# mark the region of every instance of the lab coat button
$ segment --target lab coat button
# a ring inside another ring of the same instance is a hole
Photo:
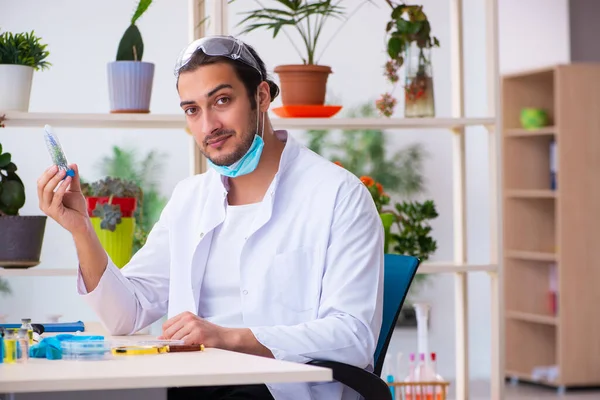
[[[245,289],[243,292],[244,295],[247,295],[248,293],[247,289],[246,291]]]
[[[200,234],[200,238],[203,238],[204,234],[202,231]]]

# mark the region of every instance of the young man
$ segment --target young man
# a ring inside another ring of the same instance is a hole
[[[72,233],[79,258],[78,290],[112,334],[132,334],[168,314],[161,337],[296,362],[318,359],[333,360],[371,369],[382,318],[383,264],[383,227],[369,192],[357,177],[307,149],[284,131],[273,131],[267,112],[279,89],[267,76],[265,66],[252,47],[232,37],[213,36],[193,42],[182,53],[176,65],[177,88],[188,125],[210,168],[206,173],[184,179],[176,188],[142,249],[136,253],[127,266],[120,271],[107,256],[90,225],[77,171],[55,190],[64,175],[52,167],[38,179],[40,209]],[[336,382],[209,388],[182,388],[169,390],[169,398],[356,399],[356,393]]]

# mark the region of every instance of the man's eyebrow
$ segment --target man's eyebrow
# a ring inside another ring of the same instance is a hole
[[[206,95],[207,99],[208,98],[212,96],[220,90],[226,88],[233,88],[232,85],[228,84],[221,84],[209,91]],[[186,105],[195,105],[196,103],[195,101],[191,100],[186,100],[188,101],[184,101],[180,102],[180,107],[182,107]]]
[[[232,88],[232,85],[228,84],[221,84],[219,85],[210,91],[206,94],[206,97],[210,97],[220,90],[226,88]]]

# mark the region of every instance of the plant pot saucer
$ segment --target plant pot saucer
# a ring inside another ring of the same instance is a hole
[[[340,105],[284,105],[280,107],[273,108],[273,112],[278,116],[282,118],[328,118],[333,116],[339,112],[343,107]]]

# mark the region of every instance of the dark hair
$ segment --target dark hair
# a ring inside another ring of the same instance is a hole
[[[201,66],[218,63],[227,63],[232,66],[238,78],[243,82],[248,94],[252,110],[257,106],[256,99],[257,87],[263,80],[267,82],[269,86],[271,102],[277,97],[280,91],[278,85],[267,77],[266,67],[264,63],[253,48],[246,44],[246,47],[255,59],[259,66],[261,73],[252,67],[241,61],[236,61],[224,56],[211,56],[207,55],[200,49],[196,50],[191,57],[188,63],[179,70],[179,74],[186,72],[190,72],[194,71]],[[265,79],[261,79],[261,74],[263,78]]]

